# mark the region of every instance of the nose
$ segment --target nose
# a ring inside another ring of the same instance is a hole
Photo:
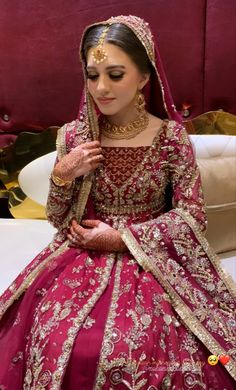
[[[109,91],[109,84],[106,76],[104,75],[100,75],[98,79],[97,86],[97,91],[102,94],[103,94]]]

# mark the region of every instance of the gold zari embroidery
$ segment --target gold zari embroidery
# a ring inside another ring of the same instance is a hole
[[[151,211],[160,212],[162,208],[162,207],[157,208],[157,205],[154,201],[147,204],[137,205],[121,205],[117,207],[115,206],[111,206],[104,204],[96,204],[96,207],[95,205],[97,211],[102,213],[105,214],[122,215],[137,214],[141,212]]]
[[[133,235],[129,229],[119,229],[123,240],[137,261],[143,268],[147,272],[151,272],[157,279],[170,296],[172,304],[176,311],[182,319],[186,325],[206,346],[209,350],[213,354],[218,356],[222,354],[228,354],[211,335],[203,326],[199,320],[195,317],[191,311],[172,287],[169,282],[165,279],[160,271],[156,265],[154,266],[151,259],[147,256],[135,239]],[[236,373],[234,361],[230,360],[225,366],[225,367],[235,380],[236,378]]]
[[[104,367],[106,371],[107,362],[106,358],[111,350],[112,346],[111,338],[112,340],[112,328],[116,314],[116,303],[119,297],[120,281],[120,276],[122,268],[122,262],[118,254],[118,259],[117,259],[115,279],[113,291],[111,301],[110,309],[106,323],[105,328],[104,336],[98,366],[97,373],[94,390],[100,390],[105,382],[106,380],[104,373]]]
[[[201,244],[209,259],[215,268],[218,273],[220,277],[224,282],[226,286],[233,296],[236,298],[236,290],[235,283],[232,278],[231,275],[225,273],[223,269],[220,264],[220,260],[219,258],[211,248],[208,242],[204,236],[203,235],[200,229],[199,229],[191,215],[187,213],[180,209],[176,209],[175,212],[181,216],[191,227],[195,235]]]
[[[57,364],[57,368],[52,376],[52,381],[51,390],[58,390],[60,384],[62,380],[62,376],[67,365],[74,343],[77,334],[84,322],[89,313],[105,289],[107,285],[109,278],[115,259],[115,254],[108,255],[106,266],[103,272],[103,277],[100,285],[95,292],[88,301],[79,312],[77,316],[73,319],[73,323],[71,327],[68,332],[68,336],[65,340],[62,350],[63,350],[62,354],[58,357]]]

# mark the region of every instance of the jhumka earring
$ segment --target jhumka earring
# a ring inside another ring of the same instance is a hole
[[[94,62],[98,64],[102,62],[107,58],[107,54],[103,47],[104,41],[107,34],[110,26],[108,25],[107,27],[106,25],[99,39],[97,47],[92,51],[92,55]]]
[[[145,99],[143,94],[139,91],[138,90],[135,98],[135,106],[137,110],[139,113],[143,113],[145,110]]]

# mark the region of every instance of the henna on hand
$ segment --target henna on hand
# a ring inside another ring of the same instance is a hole
[[[70,234],[68,234],[68,237],[71,242],[71,245],[76,247],[95,250],[106,251],[119,252],[123,252],[127,250],[127,248],[121,237],[120,232],[112,228],[108,225],[98,220],[85,220],[80,223],[84,226],[89,227],[89,229],[86,229],[80,225],[76,221],[72,221],[72,224],[70,228]]]
[[[125,244],[122,240],[119,231],[116,230],[111,228],[112,229],[108,229],[102,233],[101,233],[94,237],[94,239],[87,243],[87,247],[90,249],[94,249],[104,251],[106,251],[123,252],[127,250],[127,248]]]
[[[96,169],[104,158],[102,155],[102,150],[99,141],[92,141],[79,145],[73,149],[58,162],[54,168],[53,175],[63,180],[68,181],[73,181],[77,177],[81,176],[90,172]]]

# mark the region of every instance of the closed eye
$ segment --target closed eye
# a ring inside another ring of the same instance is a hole
[[[109,73],[108,75],[111,80],[117,81],[123,78],[124,74],[123,72],[121,73]],[[97,74],[91,73],[87,73],[87,78],[93,81],[96,81],[98,79],[99,75]]]
[[[99,77],[98,76],[97,74],[91,74],[87,73],[87,78],[91,80],[95,80]]]
[[[123,78],[124,74],[123,72],[121,73],[110,73],[109,76],[112,80],[119,80]]]

